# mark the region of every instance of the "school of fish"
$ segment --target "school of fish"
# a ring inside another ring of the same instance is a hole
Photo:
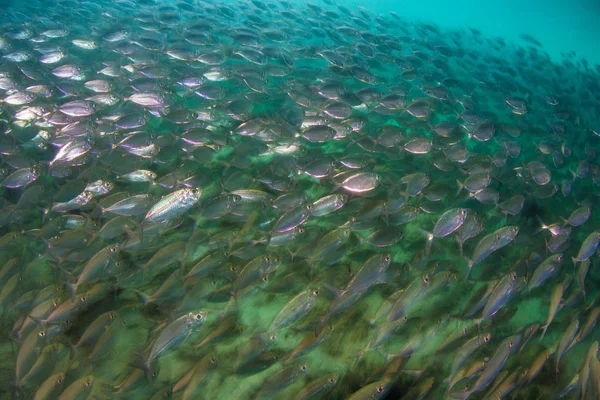
[[[4,7],[0,22],[0,345],[1,399],[482,399],[598,399],[600,395],[599,213],[595,206],[600,192],[600,68],[568,52],[553,60],[534,37],[523,33],[519,43],[488,37],[475,29],[449,30],[423,23],[413,23],[392,12],[381,14],[327,0],[300,1],[134,0],[28,0]]]

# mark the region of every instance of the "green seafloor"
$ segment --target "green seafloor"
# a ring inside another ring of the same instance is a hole
[[[0,22],[0,399],[47,399],[599,399],[600,365],[598,354],[600,212],[597,205],[600,181],[600,69],[571,53],[550,57],[536,38],[524,33],[519,44],[472,29],[455,29],[404,19],[400,14],[322,1],[128,1],[33,0],[4,6]]]

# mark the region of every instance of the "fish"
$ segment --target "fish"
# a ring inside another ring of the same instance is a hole
[[[502,369],[508,360],[508,359],[518,348],[520,344],[520,335],[513,335],[502,342],[496,350],[496,351],[484,368],[481,374],[472,387],[471,392],[477,392],[486,388],[498,374]]]
[[[517,283],[517,274],[514,272],[511,273],[503,277],[492,290],[485,306],[484,307],[481,318],[482,320],[488,318],[493,317],[510,299],[515,291],[515,287]]]
[[[573,263],[575,264],[589,260],[589,258],[593,256],[597,249],[600,244],[600,232],[591,232],[586,238],[582,244],[577,256],[572,258]]]
[[[600,182],[598,110],[600,72],[592,59],[565,47],[563,54],[532,35],[506,37],[473,28],[459,29],[433,22],[417,23],[388,8],[354,7],[331,0],[309,3],[266,0],[235,2],[158,1],[83,2],[30,0],[3,4],[0,22],[0,311],[6,335],[1,335],[5,375],[13,397],[58,398],[226,398],[523,398],[531,395],[531,383],[539,393],[587,397],[600,390],[594,341],[599,315],[594,284],[598,236],[593,196]],[[551,357],[554,370],[560,367],[559,386],[543,378]],[[569,351],[580,344],[586,360]],[[566,256],[574,261],[575,269],[564,268]]]
[[[197,311],[188,313],[178,318],[165,327],[159,334],[149,350],[147,357],[144,358],[140,366],[143,370],[148,380],[152,380],[152,371],[151,366],[155,360],[174,350],[177,345],[184,340],[196,330],[205,322],[207,315],[207,311]]]
[[[350,193],[364,193],[369,192],[373,190],[378,187],[382,179],[380,175],[375,173],[369,172],[361,172],[354,175],[348,177],[339,185]]]
[[[542,340],[546,333],[546,332],[554,318],[560,307],[563,294],[569,287],[571,282],[571,278],[567,277],[560,283],[555,286],[552,293],[550,307],[547,322],[543,327],[542,334],[539,340]]]
[[[468,210],[460,208],[456,209],[451,209],[445,212],[440,216],[431,233],[426,233],[428,240],[427,246],[427,251],[430,251],[432,242],[435,237],[445,237],[453,233],[460,228],[467,218]]]
[[[296,395],[295,400],[304,400],[312,398],[315,398],[315,396],[322,396],[326,394],[332,390],[338,382],[340,378],[340,374],[335,373],[315,380],[308,385],[300,392]]]
[[[312,310],[320,293],[318,289],[313,290],[309,289],[301,292],[287,303],[280,311],[271,324],[266,334],[268,337],[274,331],[287,326],[295,321],[304,317]]]
[[[478,263],[485,259],[493,252],[500,249],[509,243],[515,238],[519,231],[519,226],[507,226],[497,230],[481,239],[474,250],[474,254],[471,260],[468,260],[469,264],[469,272],[467,275],[468,278],[473,265]]]
[[[199,201],[202,191],[197,188],[192,189],[186,188],[175,191],[164,197],[152,206],[146,214],[144,218],[144,222],[149,223],[158,223],[173,219],[182,214],[195,205]]]
[[[476,336],[467,341],[457,352],[452,363],[451,369],[449,377],[450,381],[452,381],[456,375],[458,371],[463,364],[476,350],[490,342],[493,336],[489,333],[485,334]]]
[[[559,368],[560,360],[568,350],[575,339],[579,329],[579,318],[576,316],[571,322],[565,331],[563,335],[558,344],[556,355],[555,370],[558,375],[560,371]]]
[[[552,255],[545,260],[537,267],[528,283],[528,288],[530,290],[543,284],[546,280],[550,279],[559,273],[563,258],[563,254],[560,253]]]

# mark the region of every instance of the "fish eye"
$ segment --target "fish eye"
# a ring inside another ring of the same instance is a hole
[[[268,280],[268,275],[266,275],[262,277],[262,281],[265,282],[269,281]]]
[[[314,290],[313,293],[314,296],[319,296],[320,292],[318,289],[316,290]]]
[[[383,385],[379,385],[376,390],[377,390],[378,393],[382,393],[384,391],[384,387]]]
[[[43,330],[39,332],[38,335],[40,337],[45,337],[46,335],[46,331],[43,331]]]
[[[270,338],[270,340],[274,342],[275,341],[277,340],[277,335],[272,335]]]
[[[114,319],[115,317],[115,313],[111,312],[112,313],[108,313],[110,314],[108,315],[110,319]]]
[[[307,369],[307,365],[305,364],[303,364],[300,369],[303,371],[306,371]]]
[[[158,371],[153,371],[151,375],[152,377],[156,377],[158,373],[156,372]]]
[[[86,388],[87,387],[90,387],[91,386],[93,382],[91,380],[87,380],[85,383]]]
[[[423,278],[423,282],[426,284],[428,284],[430,280],[429,276],[427,275],[426,274]]]
[[[511,349],[514,345],[515,344],[513,340],[510,340],[509,343],[509,347],[511,347]]]
[[[300,227],[297,232],[300,234],[303,234],[305,231],[305,229]]]
[[[488,334],[488,336],[487,334],[484,338],[484,342],[486,342],[486,343],[490,341],[491,337],[492,336]]]
[[[469,390],[470,389],[470,385],[468,384],[465,385],[465,390]]]
[[[199,320],[203,319],[203,315],[200,313],[199,313],[196,315],[196,319]]]
[[[58,384],[62,384],[63,382],[63,378],[61,377],[59,377],[56,382]]]
[[[328,382],[332,384],[335,383],[335,379],[334,378],[330,378]]]
[[[213,364],[217,362],[218,358],[217,360],[217,357],[212,357],[211,359],[211,363],[213,363]]]
[[[390,254],[386,254],[385,258],[383,259],[387,262],[391,261],[391,256]]]
[[[87,300],[87,296],[85,295],[83,296],[81,296],[79,300],[82,302],[88,301]]]

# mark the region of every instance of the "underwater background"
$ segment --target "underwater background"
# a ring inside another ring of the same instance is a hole
[[[352,1],[76,0],[0,1],[0,377],[0,398],[13,399],[595,399],[600,398],[600,362],[598,355],[600,213],[597,206],[600,182],[600,50],[599,2]]]

